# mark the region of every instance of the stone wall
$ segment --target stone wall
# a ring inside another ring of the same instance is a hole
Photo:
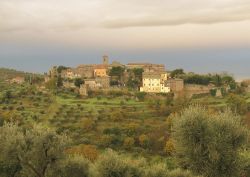
[[[211,85],[206,86],[202,85],[189,84],[185,84],[184,89],[185,95],[188,97],[192,97],[193,95],[200,94],[210,94],[210,90],[213,89],[215,89],[215,86]]]

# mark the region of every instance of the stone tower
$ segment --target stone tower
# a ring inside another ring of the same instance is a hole
[[[103,65],[108,65],[109,63],[109,57],[106,55],[104,55],[103,58]]]

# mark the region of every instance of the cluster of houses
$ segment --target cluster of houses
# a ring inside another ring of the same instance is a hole
[[[64,88],[71,89],[75,90],[83,96],[87,96],[90,90],[102,90],[121,89],[128,86],[129,77],[131,77],[131,71],[138,69],[142,72],[139,83],[136,87],[140,92],[155,93],[166,93],[173,92],[177,97],[184,95],[188,97],[199,94],[210,94],[212,90],[216,90],[216,97],[222,97],[221,89],[216,87],[212,84],[207,85],[187,84],[184,85],[183,79],[171,78],[169,73],[165,70],[165,65],[161,64],[143,63],[133,63],[123,64],[119,62],[115,61],[109,64],[109,60],[108,56],[103,56],[102,64],[82,64],[74,68],[69,67],[55,66],[50,69],[48,73],[45,74],[45,82],[49,82],[52,78],[61,78],[61,83]],[[10,83],[21,84],[25,83],[25,76],[18,76],[7,81]],[[110,71],[114,69],[120,68],[122,71],[122,76],[119,77],[112,75]],[[246,85],[245,90],[250,93],[250,80],[241,82]],[[77,79],[81,80],[80,85],[76,86],[76,81]],[[111,84],[114,80],[119,81],[115,84]]]
[[[127,75],[126,72],[132,69],[138,69],[138,68],[143,70],[142,79],[142,84],[140,88],[138,88],[141,92],[158,93],[167,93],[172,91],[175,92],[182,91],[184,87],[183,80],[179,79],[173,79],[169,78],[169,74],[167,73],[164,64],[138,63],[129,63],[125,65],[120,63],[116,61],[109,63],[109,57],[103,55],[102,64],[84,64],[80,65],[75,68],[65,68],[58,73],[58,67],[53,67],[48,73],[45,78],[45,81],[49,81],[50,79],[59,75],[63,80],[63,86],[66,88],[75,88],[75,84],[71,81],[78,78],[84,79],[84,84],[80,85],[79,93],[82,95],[87,95],[88,90],[105,89],[111,89],[110,83],[112,78],[109,74],[110,70],[115,67],[119,67],[124,69],[124,76],[123,80],[126,80]],[[122,86],[126,86],[123,82]]]

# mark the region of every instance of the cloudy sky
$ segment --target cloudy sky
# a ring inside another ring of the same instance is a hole
[[[97,62],[103,54],[109,54],[111,59],[118,59],[124,62],[133,61],[144,61],[162,63],[166,64],[166,68],[183,67],[190,70],[213,72],[226,69],[240,77],[245,77],[250,74],[244,67],[250,63],[250,0],[144,0],[48,0],[0,0],[0,67],[11,67],[31,71],[36,70],[40,72],[45,71],[50,65],[57,64],[75,65],[79,63],[85,63]],[[213,65],[210,63],[218,63]]]

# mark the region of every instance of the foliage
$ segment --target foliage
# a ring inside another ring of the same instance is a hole
[[[173,78],[176,78],[180,77],[180,76],[185,74],[183,69],[176,69],[172,71],[170,75],[172,79]]]
[[[227,100],[227,102],[229,105],[230,109],[234,112],[238,114],[242,114],[242,115],[246,113],[248,111],[248,107],[247,103],[244,98],[238,95],[234,94],[230,94]]]
[[[75,86],[78,87],[80,87],[83,83],[84,85],[84,80],[80,78],[76,78],[74,82]]]
[[[168,173],[167,166],[165,164],[161,163],[157,164],[155,164],[151,166],[146,170],[146,175],[144,176],[149,177],[168,177]]]
[[[55,78],[51,78],[45,85],[46,88],[50,90],[54,90],[57,89],[57,79]]]
[[[247,152],[247,148],[245,151],[244,149],[241,153],[240,151],[240,155],[241,165],[243,170],[242,172],[242,176],[245,177],[246,175],[246,177],[250,176],[250,154],[249,149]]]
[[[93,130],[96,124],[94,120],[89,118],[85,119],[83,121],[83,128],[88,131],[91,130]]]
[[[241,148],[246,144],[247,136],[247,129],[242,125],[240,117],[234,115],[232,112],[228,111],[219,114],[209,115],[209,112],[204,108],[197,106],[193,107],[190,107],[184,110],[181,115],[175,118],[174,129],[175,133],[173,135],[176,146],[176,156],[181,166],[189,169],[196,173],[210,177],[238,177],[240,172],[239,149]]]
[[[210,83],[211,79],[208,75],[203,75],[193,74],[189,74],[191,75],[186,75],[184,79],[184,82],[187,84],[195,84],[204,85],[208,85]]]
[[[171,138],[167,140],[165,147],[165,151],[167,155],[172,155],[174,153],[175,149],[174,144],[172,139]]]
[[[110,71],[109,70],[109,75],[112,76],[116,76],[120,79],[123,75],[125,70],[123,67],[117,66],[119,67],[112,67]]]
[[[9,123],[0,128],[0,162],[6,164],[9,168],[3,172],[7,176],[14,176],[20,174],[24,174],[27,176],[45,177],[49,170],[53,170],[53,168],[57,163],[63,156],[63,152],[69,141],[66,136],[62,135],[58,135],[55,131],[39,126],[35,126],[25,131],[25,132],[16,125],[11,123]]]
[[[62,161],[57,167],[58,168],[52,171],[48,176],[49,177],[86,177],[90,177],[90,164],[86,159],[81,156],[69,156],[66,160]]]
[[[235,79],[231,76],[225,73],[219,74],[205,74],[203,75],[199,74],[189,73],[187,74],[181,74],[180,77],[185,80],[183,81],[187,84],[192,84],[207,85],[211,83],[218,87],[223,86],[230,86],[230,89],[233,90],[236,88],[236,84]]]
[[[146,94],[145,92],[137,92],[136,94],[136,98],[137,97],[139,101],[144,101]]]
[[[216,95],[217,89],[211,89],[210,92],[211,95],[215,97]]]
[[[123,144],[125,148],[129,148],[133,147],[135,142],[134,138],[128,137],[126,139],[125,137]]]
[[[128,163],[128,161],[124,158],[122,158],[116,153],[111,150],[108,150],[99,158],[97,163],[96,164],[96,171],[97,169],[99,173],[98,177],[131,177],[129,176],[139,177],[141,176],[139,171],[137,170],[140,170],[133,165],[135,164]]]
[[[68,69],[68,67],[63,66],[59,66],[57,67],[57,71],[60,75],[62,72],[62,71]]]
[[[61,76],[60,75],[55,79],[57,79],[56,82],[57,87],[62,87],[63,85],[63,80]]]
[[[176,169],[174,170],[169,172],[168,177],[196,177],[189,171],[185,171],[180,169]],[[201,177],[200,175],[199,177]]]
[[[128,70],[129,74],[129,77],[126,85],[128,86],[126,87],[137,89],[142,85],[142,75],[144,71],[142,68],[135,68],[131,70]]]
[[[66,150],[67,153],[70,154],[81,156],[82,156],[87,159],[93,162],[94,161],[98,158],[99,153],[97,149],[94,145],[78,145],[80,146],[72,147],[71,148]]]
[[[139,142],[142,147],[147,148],[149,147],[150,141],[149,137],[147,135],[143,134],[139,136]]]

